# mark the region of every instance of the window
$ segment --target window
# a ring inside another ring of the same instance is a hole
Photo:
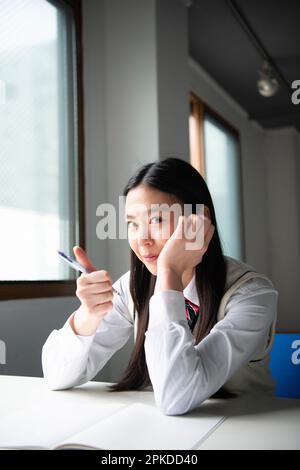
[[[211,193],[214,204],[220,237],[225,255],[231,256],[238,259],[243,260],[244,256],[244,245],[242,211],[242,199],[241,170],[239,146],[239,140],[237,132],[221,118],[200,101],[198,97],[191,95],[190,133],[191,162],[205,179]]]
[[[1,253],[0,274],[0,298],[67,295],[74,292],[75,272],[59,260],[56,250],[61,249],[69,254],[74,244],[83,244],[82,155],[82,120],[80,104],[80,56],[79,52],[80,34],[80,1],[17,0],[0,0],[0,74],[1,90],[0,113],[0,219],[1,223],[0,240]]]

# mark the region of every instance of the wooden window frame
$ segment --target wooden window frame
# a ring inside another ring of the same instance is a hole
[[[190,148],[190,160],[192,165],[199,171],[201,175],[205,178],[205,156],[204,133],[204,123],[205,115],[209,115],[230,131],[230,132],[236,136],[239,148],[239,152],[241,151],[240,142],[239,131],[227,121],[218,113],[198,97],[194,92],[190,92],[190,114],[194,117],[196,122],[195,124],[197,133],[198,133],[196,145],[196,149]]]
[[[84,146],[83,113],[83,70],[82,47],[82,0],[46,0],[56,6],[62,5],[64,3],[72,8],[74,13],[76,36],[76,51],[77,107],[77,114],[78,118],[77,122],[78,150],[78,180],[79,240],[80,246],[85,247],[85,226],[84,222],[85,218],[84,207]],[[71,296],[75,295],[76,285],[76,279],[72,280],[55,280],[11,281],[0,281],[0,300],[7,300],[37,298],[54,297]]]
[[[205,178],[205,164],[204,141],[204,104],[194,93],[190,93],[190,118],[194,118],[195,133],[194,138],[194,142],[190,141],[190,160],[192,165],[196,168],[203,178]]]

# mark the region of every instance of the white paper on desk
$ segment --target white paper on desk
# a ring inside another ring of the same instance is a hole
[[[224,419],[224,417],[212,417],[202,416],[197,412],[192,414],[180,416],[165,416],[155,407],[139,403],[135,403],[124,408],[82,432],[65,441],[64,444],[80,444],[97,448],[111,450],[178,450],[193,449],[211,433]]]
[[[0,420],[0,448],[40,448],[51,449],[60,444],[65,439],[116,412],[125,406],[124,403],[105,404],[101,403],[97,406],[94,401],[90,404],[76,403],[70,403],[66,400],[57,401],[50,399],[41,401],[37,404],[10,414]]]

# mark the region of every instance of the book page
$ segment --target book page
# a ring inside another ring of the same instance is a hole
[[[80,403],[76,404],[61,399],[56,401],[51,398],[17,412],[12,413],[0,420],[0,448],[39,448],[50,449],[56,447],[64,440],[70,436],[81,431],[123,408],[125,405],[121,403],[105,404],[99,401],[99,406],[96,405],[94,400],[91,404]]]
[[[110,416],[104,419],[100,422],[66,440],[63,444],[74,444],[109,450],[178,450],[193,449],[209,435],[224,419],[222,416],[216,417],[201,416],[201,412],[195,412],[187,415],[179,416],[165,416],[155,407],[139,403],[135,403],[126,407]]]

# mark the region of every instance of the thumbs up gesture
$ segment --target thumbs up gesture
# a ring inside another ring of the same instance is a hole
[[[88,273],[82,273],[77,280],[77,284],[76,295],[81,303],[80,307],[71,318],[70,323],[75,333],[79,335],[86,336],[94,334],[104,317],[113,307],[112,298],[113,300],[112,281],[110,274],[105,270],[97,270],[83,249],[76,245],[73,250],[76,260],[88,270]]]

